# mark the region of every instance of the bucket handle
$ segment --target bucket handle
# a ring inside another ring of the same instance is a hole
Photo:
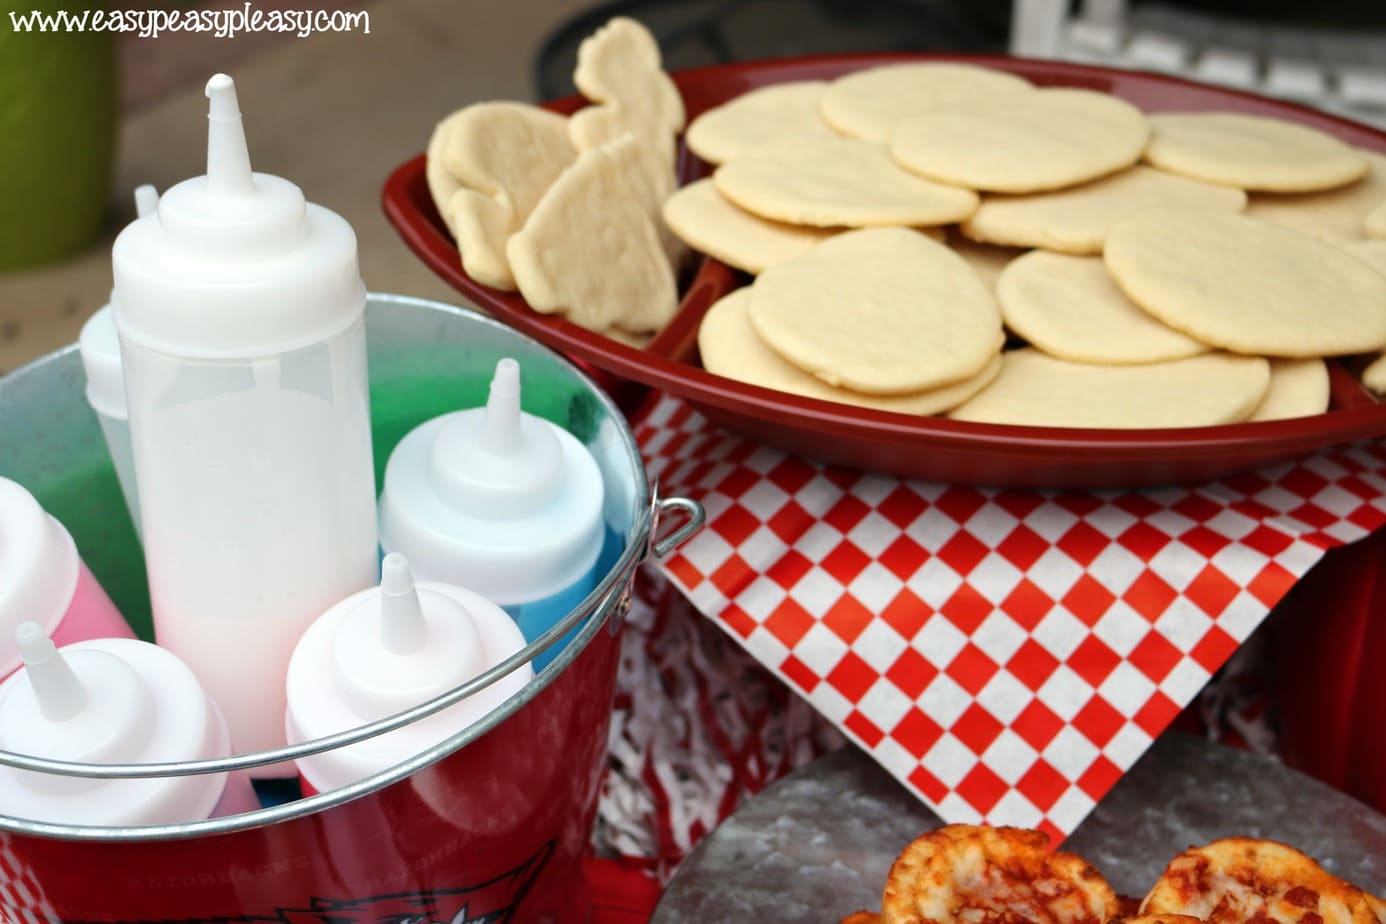
[[[656,485],[653,506],[654,520],[651,531],[650,553],[658,560],[663,559],[702,529],[706,521],[706,514],[702,505],[691,499],[677,496],[671,497],[659,497]],[[685,520],[661,537],[657,538],[665,517],[670,512],[685,515]]]
[[[580,623],[610,611],[623,616],[625,588],[643,557],[634,557],[618,572],[609,573],[589,598],[596,598],[595,605],[575,609],[524,649],[450,691],[398,714],[320,738],[259,753],[192,761],[139,764],[96,764],[61,761],[0,750],[0,766],[42,773],[93,779],[131,779],[229,772],[298,758],[350,745],[382,735],[440,711],[489,685],[557,642]],[[646,555],[664,556],[699,530],[706,519],[700,504],[682,497],[660,498],[652,487],[651,520],[644,547]],[[658,541],[653,539],[659,527],[659,519],[666,510],[684,514],[689,518]]]

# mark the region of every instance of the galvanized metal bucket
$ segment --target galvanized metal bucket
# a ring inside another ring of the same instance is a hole
[[[9,922],[260,922],[264,924],[455,924],[514,921],[585,921],[589,912],[579,868],[596,811],[619,652],[619,631],[639,563],[666,553],[701,528],[703,511],[691,500],[653,496],[631,432],[618,409],[586,376],[547,348],[473,311],[407,297],[373,294],[366,308],[377,478],[391,449],[408,430],[436,414],[482,403],[496,360],[512,355],[525,371],[525,409],[566,427],[594,452],[606,486],[604,578],[578,608],[515,657],[429,703],[360,729],[273,752],[185,764],[114,766],[66,764],[0,751],[0,764],[69,776],[119,778],[217,772],[293,759],[378,735],[445,708],[555,645],[562,649],[535,680],[476,725],[376,776],[348,787],[244,815],[174,825],[124,828],[56,825],[0,815],[0,919]],[[25,485],[73,534],[85,559],[136,628],[149,637],[143,562],[94,416],[83,399],[83,376],[75,348],[70,347],[0,379],[0,473]],[[683,520],[665,533],[661,517],[678,513]]]

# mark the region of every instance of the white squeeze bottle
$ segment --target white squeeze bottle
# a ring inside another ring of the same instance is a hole
[[[150,643],[129,639],[97,639],[57,648],[36,623],[22,624],[15,633],[25,667],[0,686],[0,749],[59,761],[95,764],[182,762],[228,756],[230,743],[224,720],[189,669],[170,653]],[[106,826],[171,824],[245,812],[259,808],[248,777],[242,773],[111,780],[75,777],[0,767],[0,814],[43,822]]]
[[[470,590],[441,583],[415,583],[404,555],[392,554],[383,560],[381,585],[348,598],[324,613],[307,631],[294,652],[287,676],[286,731],[291,742],[311,740],[357,727],[402,712],[457,687],[522,650],[525,640],[511,618],[499,607]],[[459,733],[524,688],[534,678],[531,666],[525,663],[474,694],[440,712],[382,736],[297,761],[305,791],[324,792],[369,777]]]
[[[389,457],[379,506],[382,550],[406,554],[417,577],[472,588],[507,609],[531,643],[577,606],[598,584],[597,564],[606,531],[603,518],[604,483],[592,452],[563,428],[521,410],[520,366],[510,357],[498,362],[486,406],[442,415],[415,428],[403,438]],[[535,669],[543,669],[561,650],[557,644],[536,657]]]
[[[137,535],[140,531],[138,500],[118,336],[112,315],[111,305],[107,304],[94,313],[81,329],[78,344],[86,378],[86,397],[97,416]],[[138,219],[152,215],[157,207],[158,196],[154,186],[145,184],[135,190],[136,211]]]
[[[156,638],[189,665],[225,713],[237,753],[283,746],[284,674],[295,643],[314,618],[338,600],[374,584],[378,566],[364,321],[365,290],[359,276],[355,234],[341,217],[306,201],[298,186],[274,176],[252,173],[233,82],[219,74],[206,85],[210,102],[207,173],[166,190],[155,214],[132,222],[115,241],[113,306],[121,351]],[[252,770],[258,776],[273,776],[285,767]]]

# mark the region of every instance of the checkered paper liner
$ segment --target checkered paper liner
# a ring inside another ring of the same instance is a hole
[[[29,872],[26,865],[14,853],[10,844],[0,843],[0,919],[8,924],[55,924],[61,920],[51,906],[42,888]]]
[[[1061,839],[1072,831],[1255,629],[1284,594],[1330,548],[1363,537],[1386,521],[1386,444],[1358,444],[1264,471],[1205,485],[1134,492],[1043,492],[987,489],[910,481],[817,465],[727,433],[677,399],[662,395],[634,423],[651,477],[667,492],[694,496],[708,509],[708,528],[663,562],[664,571],[694,604],[948,821],[1036,826]]]

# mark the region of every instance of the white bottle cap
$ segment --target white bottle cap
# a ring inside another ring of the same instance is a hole
[[[521,650],[526,642],[512,619],[501,608],[470,591],[440,583],[415,583],[403,555],[393,554],[384,557],[382,585],[351,596],[321,616],[304,635],[291,658],[287,679],[287,731],[290,742],[301,742],[353,728],[404,711],[456,687]],[[298,766],[305,779],[321,793],[380,772],[454,735],[486,715],[531,681],[534,672],[527,663],[474,695],[440,713],[378,738],[300,760]]]
[[[122,337],[173,355],[212,358],[257,356],[286,352],[326,339],[358,321],[366,293],[359,276],[355,235],[347,222],[330,211],[306,202],[299,187],[281,178],[252,172],[234,84],[230,77],[219,73],[208,82],[209,114],[207,173],[174,186],[161,197],[156,215],[138,219],[121,232],[113,248],[114,285],[113,304]]]
[[[407,434],[389,458],[381,500],[380,540],[385,551],[406,553],[418,574],[471,588],[503,606],[516,605],[553,596],[582,579],[595,564],[603,539],[603,482],[599,468],[588,449],[564,429],[520,409],[520,365],[508,357],[498,363],[486,407],[436,417]]]
[[[98,414],[118,420],[128,419],[118,338],[109,303],[94,313],[81,328],[78,343],[86,378],[86,394],[89,404]]]
[[[82,327],[78,343],[87,381],[86,394],[89,403],[98,414],[118,420],[128,419],[118,337],[112,316],[111,307],[107,304],[94,313]],[[154,186],[146,184],[137,188],[134,193],[137,218],[144,218],[154,214],[158,204],[158,196]]]
[[[43,632],[51,634],[62,620],[76,592],[80,565],[78,552],[69,533],[57,520],[47,514],[32,495],[16,482],[0,477],[0,678],[20,666],[20,652],[15,640],[16,629],[22,622],[35,621]]]
[[[219,714],[189,669],[172,654],[149,643],[125,639],[96,639],[57,649],[37,623],[28,622],[14,632],[26,666],[0,686],[0,748],[22,754],[81,763],[146,763],[184,761],[228,755],[229,737]],[[106,781],[0,767],[0,814],[44,822],[92,825],[153,825],[199,820],[210,816],[225,788],[226,774]]]

